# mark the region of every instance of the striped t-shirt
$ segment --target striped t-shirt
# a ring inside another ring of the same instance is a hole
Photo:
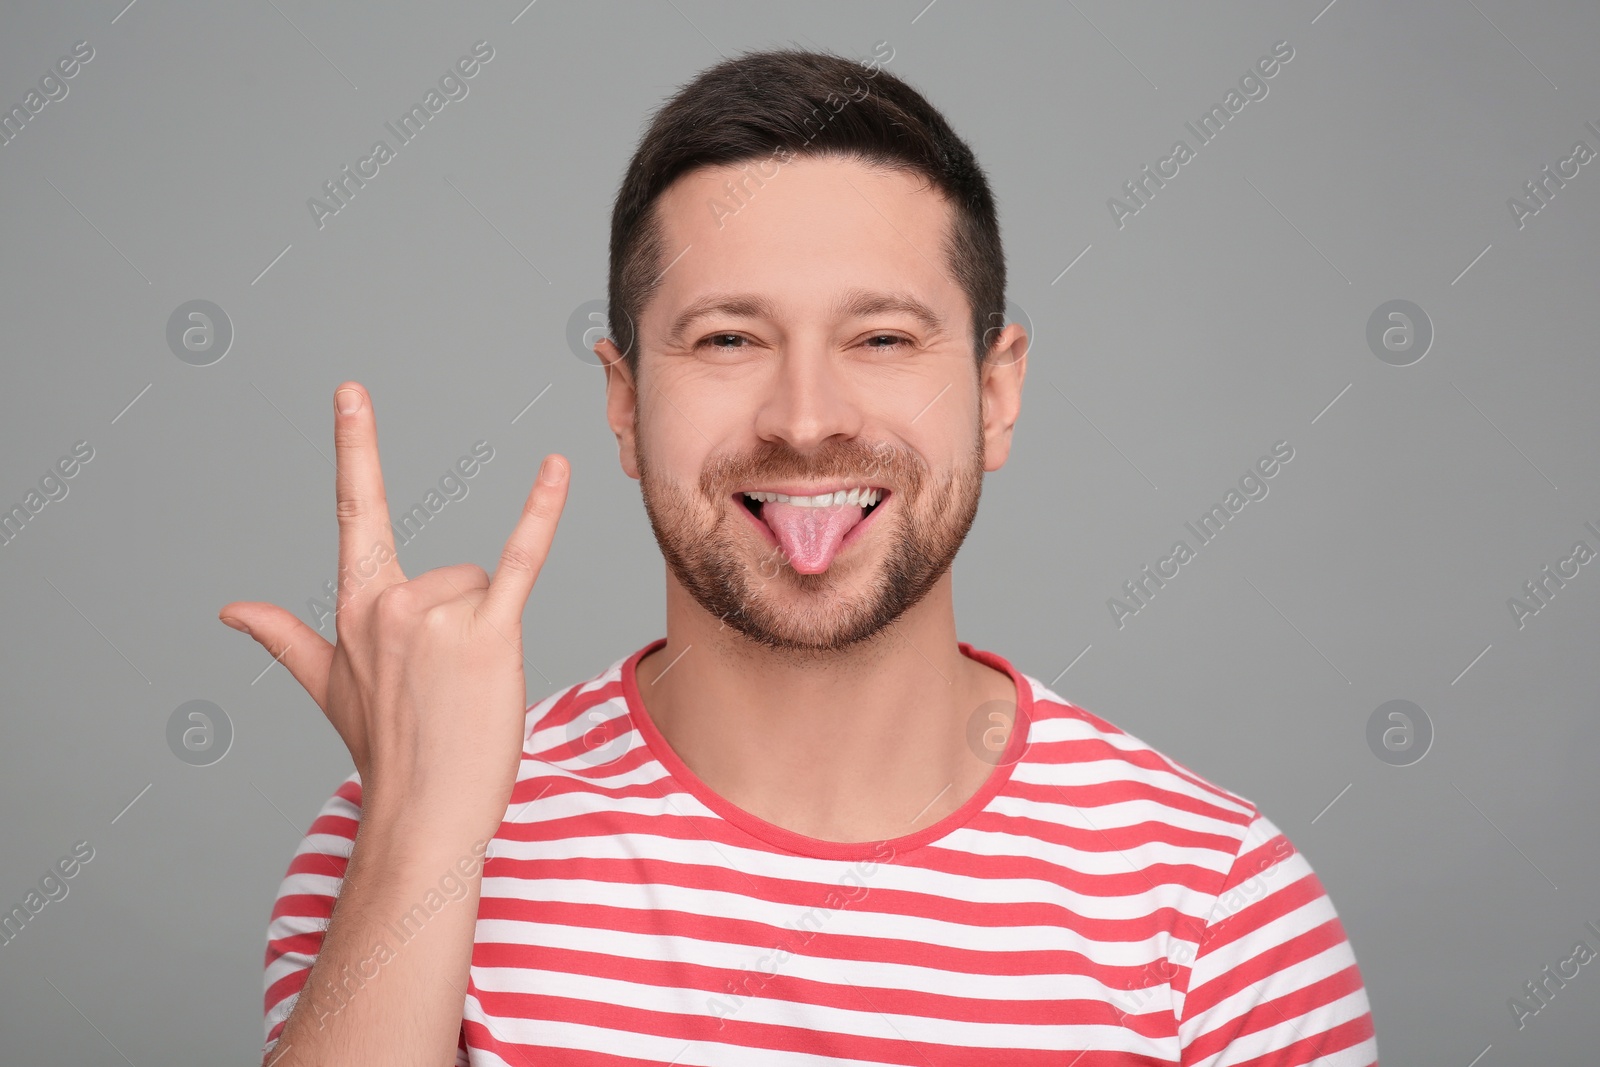
[[[659,641],[531,707],[521,766],[504,822],[462,871],[482,869],[482,888],[456,1064],[477,1067],[618,1067],[639,1064],[776,1067],[805,1064],[1125,1067],[1155,1065],[1368,1067],[1378,1062],[1368,1000],[1340,919],[1304,856],[1247,800],[1221,789],[986,652],[961,643],[961,652],[1014,678],[1018,700],[1014,727],[986,782],[959,810],[917,832],[877,843],[829,843],[785,830],[738,809],[708,789],[671,750],[642,706],[634,667]],[[265,965],[265,1051],[271,1052],[319,950],[360,819],[360,783],[352,775],[322,809],[292,860],[271,914]],[[340,997],[359,995],[359,974],[318,979],[311,1006],[336,1012]],[[448,872],[409,919],[419,925],[463,890]],[[416,927],[391,928],[395,949]]]

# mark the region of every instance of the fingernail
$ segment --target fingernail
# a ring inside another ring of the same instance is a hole
[[[541,466],[539,476],[541,482],[552,486],[560,484],[564,475],[564,465],[552,455],[545,458]]]
[[[235,629],[248,635],[250,631],[243,623],[236,618],[227,616],[222,616],[221,620],[223,623]]]
[[[343,414],[351,414],[359,410],[361,403],[361,396],[358,391],[346,388],[338,390],[335,397],[337,410]]]

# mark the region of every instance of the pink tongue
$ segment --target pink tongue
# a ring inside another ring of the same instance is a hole
[[[863,507],[846,504],[821,507],[804,507],[778,502],[767,502],[762,505],[761,517],[774,532],[789,563],[798,573],[811,574],[824,572],[838,553],[843,538],[863,518]]]

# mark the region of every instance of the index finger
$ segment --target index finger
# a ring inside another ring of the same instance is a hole
[[[483,601],[483,611],[505,626],[519,622],[529,596],[548,553],[567,494],[569,463],[560,454],[552,454],[544,458],[537,482],[529,494],[519,521],[505,544],[499,564]]]
[[[378,452],[375,415],[369,394],[358,382],[345,381],[335,391],[336,509],[339,527],[339,589],[342,597],[350,574],[356,574],[365,584],[379,577],[391,580],[399,576]]]

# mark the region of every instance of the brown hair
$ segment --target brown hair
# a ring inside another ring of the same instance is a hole
[[[628,369],[637,377],[639,354],[635,322],[660,279],[664,247],[654,203],[675,179],[698,167],[836,154],[925,177],[954,203],[954,224],[944,240],[944,254],[971,307],[974,351],[980,361],[1005,316],[1005,264],[994,201],[986,178],[969,146],[956,135],[941,114],[915,89],[874,62],[864,64],[826,53],[784,49],[743,54],[706,69],[685,85],[656,112],[631,161],[614,203],[611,226],[608,315],[612,340],[623,353]]]

